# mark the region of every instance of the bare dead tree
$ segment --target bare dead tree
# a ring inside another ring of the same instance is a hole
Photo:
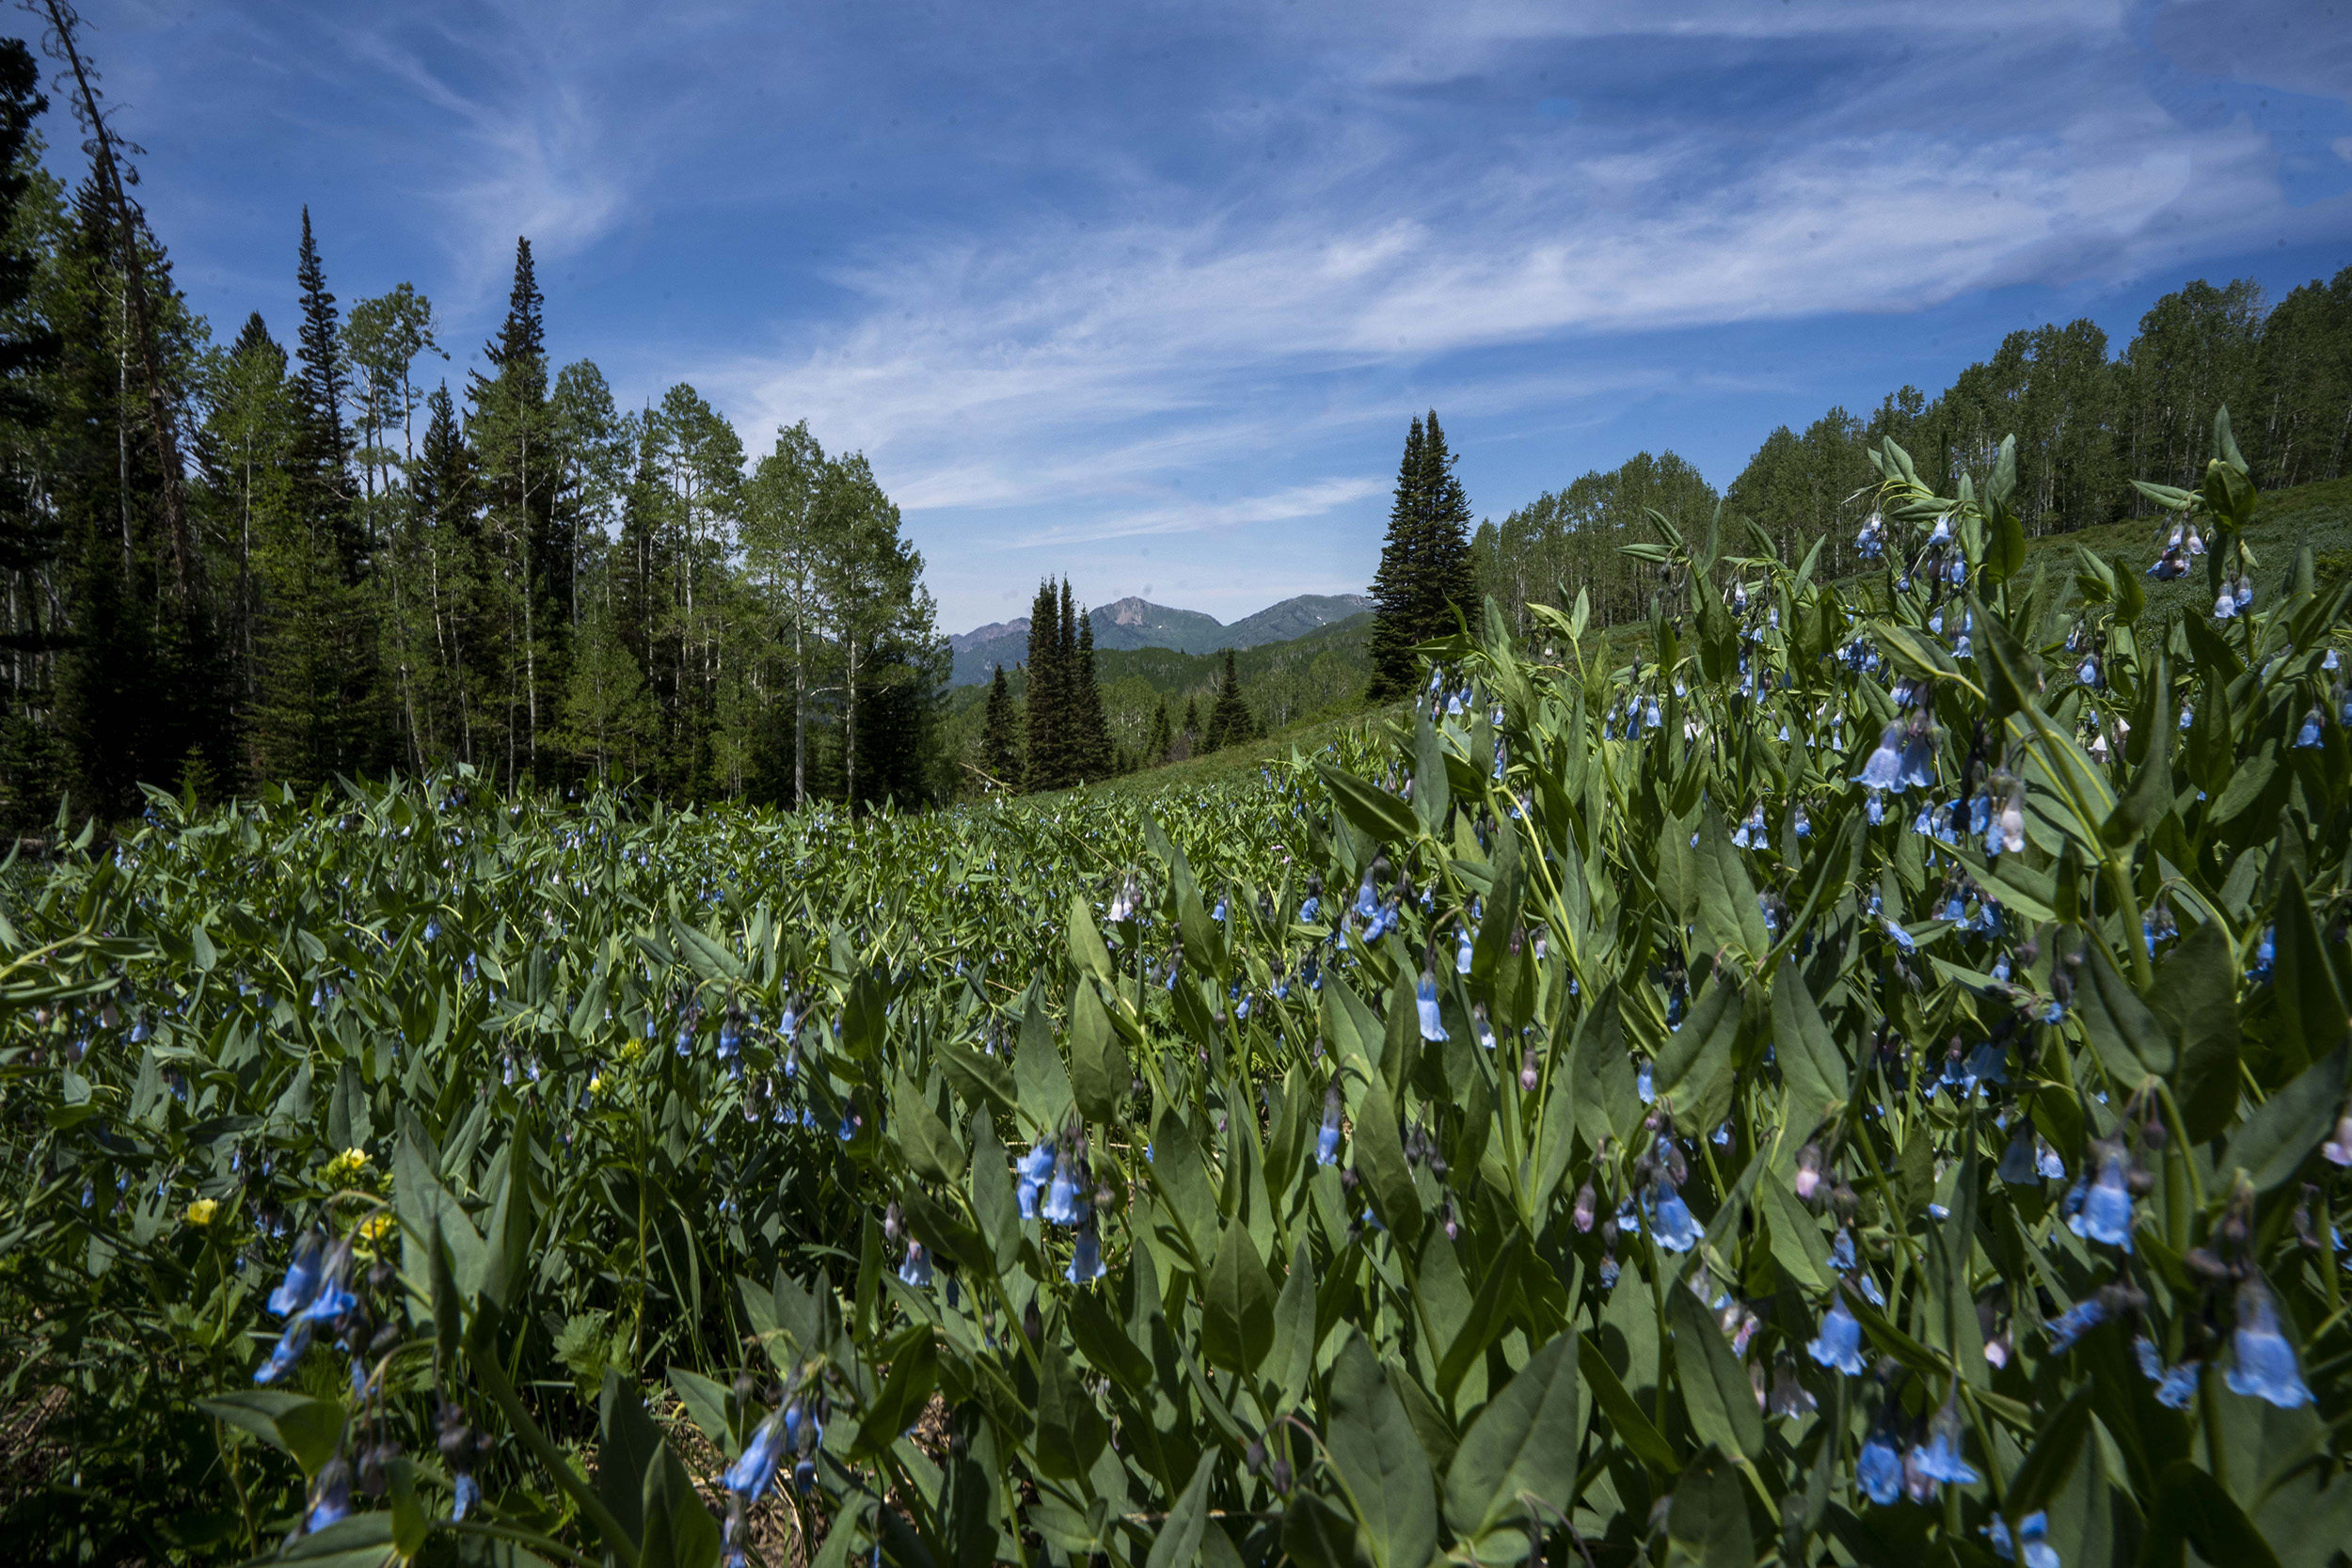
[[[82,21],[71,0],[24,0],[25,9],[49,20],[43,48],[65,68],[59,86],[70,76],[73,114],[87,135],[83,149],[90,157],[101,198],[111,214],[117,232],[130,326],[142,371],[149,420],[162,488],[162,515],[172,551],[174,596],[184,604],[191,591],[192,554],[183,473],[147,284],[145,256],[138,239],[144,214],[128,197],[127,187],[137,183],[137,172],[123,156],[141,150],[110,129],[101,109],[95,73],[85,62],[75,38]]]

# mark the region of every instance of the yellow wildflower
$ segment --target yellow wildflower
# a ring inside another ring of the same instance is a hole
[[[333,1183],[348,1182],[359,1177],[370,1164],[370,1157],[364,1149],[354,1147],[346,1149],[333,1157],[327,1164],[326,1171],[326,1179]]]
[[[191,1202],[185,1209],[184,1217],[188,1224],[200,1227],[210,1227],[218,1207],[217,1201],[210,1198],[199,1198]]]

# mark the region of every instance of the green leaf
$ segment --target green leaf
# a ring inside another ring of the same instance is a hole
[[[1671,1445],[1638,1406],[1595,1342],[1580,1330],[1577,1335],[1579,1364],[1584,1382],[1591,1386],[1599,1415],[1604,1416],[1617,1439],[1632,1450],[1635,1457],[1655,1470],[1670,1475],[1680,1468]]]
[[[935,1057],[968,1108],[986,1106],[1010,1115],[1020,1108],[1012,1068],[1001,1057],[975,1050],[945,1037],[934,1039]]]
[[[1423,1212],[1403,1145],[1401,1123],[1386,1085],[1375,1079],[1363,1095],[1354,1126],[1352,1144],[1355,1165],[1376,1214],[1403,1247],[1417,1248],[1422,1227]]]
[[[2290,868],[2283,879],[2275,906],[2274,1013],[2297,1063],[2317,1060],[2345,1041],[2346,1010],[2298,876]]]
[[[1573,1338],[1562,1333],[1548,1340],[1477,1416],[1464,1434],[1448,1471],[1445,1485],[1445,1515],[1456,1534],[1474,1543],[1493,1533],[1523,1525],[1531,1512],[1522,1495],[1531,1496],[1553,1513],[1537,1515],[1548,1528],[1573,1506],[1583,1425]]]
[[[2176,1052],[2172,1086],[2190,1142],[2203,1144],[2219,1137],[2235,1118],[2240,1094],[2240,1035],[2235,990],[2238,973],[2233,939],[2219,919],[2210,919],[2188,933],[2157,969],[2149,1005],[2169,1033]]]
[[[1762,1456],[1766,1430],[1746,1371],[1706,1305],[1687,1288],[1668,1289],[1667,1319],[1673,1335],[1678,1378],[1692,1431],[1701,1441],[1754,1461]]]
[[[1273,1343],[1275,1287],[1244,1222],[1238,1217],[1225,1227],[1206,1278],[1200,1346],[1204,1359],[1244,1374],[1254,1372]]]
[[[1333,1464],[1347,1486],[1366,1547],[1375,1568],[1425,1568],[1438,1543],[1438,1519],[1434,1481],[1427,1455],[1397,1394],[1360,1335],[1351,1332],[1331,1374],[1330,1410],[1325,1439]]]
[[[871,1403],[859,1414],[859,1432],[850,1454],[853,1459],[870,1458],[888,1449],[905,1428],[913,1424],[938,1386],[938,1349],[933,1333],[928,1324],[918,1324],[892,1344],[888,1375]]]
[[[1130,1097],[1132,1079],[1126,1054],[1093,983],[1082,976],[1073,983],[1070,1004],[1071,1077],[1076,1104],[1089,1121],[1105,1125],[1118,1120]]]
[[[1153,1127],[1151,1160],[1145,1165],[1167,1212],[1182,1230],[1196,1261],[1204,1267],[1213,1251],[1219,1225],[1216,1198],[1209,1184],[1198,1142],[1186,1119],[1174,1106],[1163,1104]]]
[[[1666,1519],[1668,1537],[1676,1549],[1673,1560],[1705,1568],[1753,1568],[1756,1557],[1741,1479],[1733,1461],[1711,1449],[1698,1457],[1683,1473],[1673,1494]]]
[[[1188,1484],[1161,1522],[1143,1568],[1190,1568],[1200,1556],[1204,1534],[1208,1527],[1207,1498],[1217,1466],[1215,1451],[1203,1453]]]
[[[1074,1104],[1071,1082],[1037,993],[1033,989],[1027,999],[1020,1032],[1015,1067],[1020,1112],[1033,1134],[1058,1132]]]
[[[2065,1483],[2090,1427],[2093,1386],[2085,1383],[2042,1424],[2032,1448],[2010,1481],[2004,1501],[2012,1529],[2025,1517],[2044,1508]]]
[[[205,1413],[265,1441],[294,1457],[307,1476],[316,1476],[338,1450],[346,1415],[339,1402],[277,1390],[252,1390],[228,1393],[197,1402]]]
[[[2333,1127],[2352,1076],[2352,1044],[2341,1044],[2253,1110],[2231,1138],[2222,1167],[2245,1169],[2257,1192],[2266,1192],[2291,1180]]]
[[[700,1431],[723,1455],[731,1462],[740,1450],[728,1418],[729,1391],[724,1386],[675,1363],[667,1369],[666,1376],[687,1412]]]
[[[1067,921],[1067,942],[1073,966],[1080,974],[1090,974],[1106,983],[1114,980],[1114,972],[1108,953],[1093,919],[1091,905],[1081,892],[1073,892]]]
[[[1720,1123],[1729,1107],[1734,1085],[1734,1049],[1744,1007],[1739,981],[1727,970],[1718,970],[1702,987],[1681,1029],[1668,1037],[1653,1067],[1653,1085],[1660,1103],[1670,1101],[1680,1125],[1710,1131]]]
[[[2105,1070],[2125,1093],[2135,1091],[2153,1077],[2166,1076],[2172,1065],[2170,1038],[2151,1010],[2098,943],[2086,943],[2085,984],[2076,990],[2087,1037]]]
[[[2158,1489],[2156,1505],[2140,1555],[2142,1563],[2179,1563],[2182,1542],[2193,1544],[2203,1560],[2234,1568],[2280,1568],[2279,1558],[2230,1493],[2209,1473],[2183,1458],[2166,1466]]]
[[[1274,1308],[1274,1338],[1269,1376],[1279,1394],[1278,1410],[1285,1410],[1298,1403],[1312,1374],[1320,1339],[1317,1312],[1316,1285],[1307,1241],[1297,1242],[1289,1272]]]
[[[1793,1116],[1788,1133],[1803,1138],[1830,1109],[1844,1105],[1850,1092],[1847,1064],[1820,1012],[1801,969],[1792,960],[1784,965],[1773,985],[1772,1002],[1774,1045],[1785,1081],[1804,1111]]]
[[[1700,816],[1696,868],[1699,882],[1701,917],[1709,942],[1718,948],[1727,948],[1743,954],[1752,964],[1760,963],[1772,945],[1740,850],[1731,841],[1721,817],[1710,801],[1703,807]]]
[[[966,1156],[951,1130],[935,1113],[902,1072],[892,1071],[893,1119],[897,1145],[913,1171],[924,1180],[946,1183],[955,1182],[962,1174]]]
[[[1330,792],[1336,805],[1350,823],[1378,843],[1407,845],[1419,836],[1418,823],[1410,808],[1403,800],[1357,775],[1325,763],[1317,762],[1317,771]]]

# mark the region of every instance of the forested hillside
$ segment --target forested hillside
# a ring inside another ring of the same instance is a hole
[[[1801,433],[1785,426],[1769,434],[1726,491],[1720,493],[1676,452],[1641,453],[1610,472],[1593,471],[1480,528],[1472,544],[1483,590],[1495,595],[1524,631],[1530,601],[1568,603],[1583,588],[1599,625],[1646,617],[1657,582],[1653,570],[1618,553],[1619,545],[1655,539],[1645,508],[1702,528],[1718,499],[1765,530],[1786,558],[1798,559],[1816,538],[1826,540],[1820,569],[1835,578],[1862,563],[1853,541],[1879,481],[1867,452],[1889,436],[1915,456],[1923,475],[1951,493],[1963,474],[1982,486],[2005,436],[2016,436],[2018,485],[2013,503],[2030,533],[2067,532],[2153,513],[2131,478],[2187,487],[2201,474],[2216,407],[2230,407],[2248,465],[2265,490],[2342,477],[2352,442],[2352,267],[2325,282],[2315,279],[2271,304],[2255,282],[2192,283],[2155,301],[2119,355],[2102,329],[2088,320],[2008,333],[1989,360],[1972,364],[1934,398],[1910,385],[1890,392],[1867,415],[1834,406]]]
[[[147,228],[115,143],[71,190],[41,166],[40,71],[24,43],[0,43],[0,815],[16,826],[54,816],[60,795],[116,817],[140,809],[139,784],[191,784],[199,796],[462,763],[518,784],[634,779],[674,799],[928,799],[945,780],[930,730],[946,666],[917,555],[862,455],[826,452],[804,423],[780,432],[752,464],[738,431],[690,385],[624,411],[594,361],[553,362],[529,240],[518,241],[505,322],[454,387],[433,303],[412,285],[339,303],[328,239],[289,221],[286,254],[301,300],[291,323],[251,314],[224,343],[178,293],[162,242]]]

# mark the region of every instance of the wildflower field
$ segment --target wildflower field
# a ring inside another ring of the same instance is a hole
[[[621,797],[506,799],[464,777],[195,813],[167,797],[114,842],[61,820],[57,845],[6,867],[0,979],[0,1320],[7,1554],[60,1560],[848,1565],[1419,1568],[1430,1563],[2332,1563],[2352,1537],[2342,1172],[2352,1160],[2345,579],[2246,534],[2262,512],[2222,421],[2202,488],[2147,492],[2163,511],[2133,555],[2027,553],[2009,474],[1938,498],[1888,442],[1867,580],[1830,585],[1731,524],[1640,546],[1661,607],[1632,657],[1558,606],[1523,645],[1489,612],[1440,645],[1417,705],[1259,775],[1162,795],[1096,792],[921,816],[682,814]]]

